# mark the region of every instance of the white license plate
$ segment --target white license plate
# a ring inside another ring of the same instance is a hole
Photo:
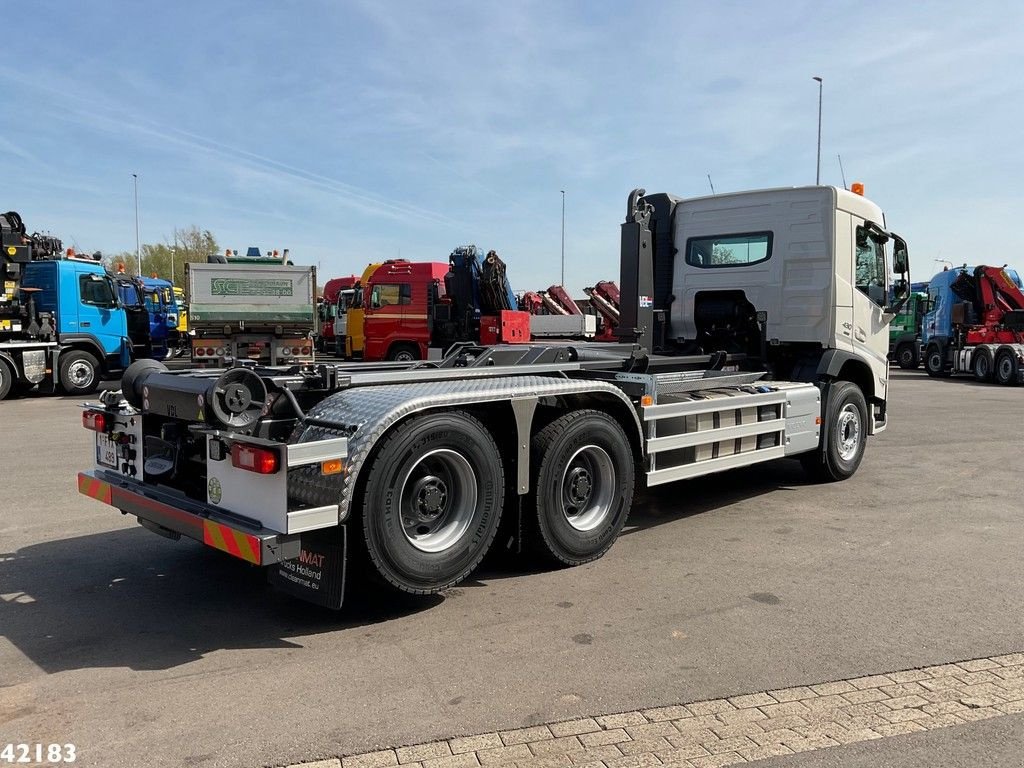
[[[117,445],[107,436],[103,434],[97,434],[96,455],[96,460],[98,464],[109,467],[114,469],[118,469]]]

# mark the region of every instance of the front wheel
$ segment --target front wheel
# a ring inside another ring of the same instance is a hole
[[[916,345],[907,343],[900,346],[897,351],[897,361],[900,368],[907,370],[917,369],[920,363],[918,351]]]
[[[940,346],[936,344],[932,344],[928,346],[925,357],[925,368],[929,376],[942,378],[950,376],[950,371],[947,369],[944,352]]]
[[[599,558],[610,548],[625,524],[632,501],[634,485],[634,460],[629,440],[617,421],[605,413],[594,410],[578,410],[558,418],[539,432],[532,441],[532,462],[537,469],[531,500],[536,512],[533,548],[548,560],[565,565],[577,565]]]
[[[868,409],[864,396],[859,387],[849,381],[834,382],[828,392],[822,448],[800,456],[803,466],[813,479],[826,482],[846,479],[854,474],[862,460],[866,444],[868,421]]]
[[[459,583],[474,570],[486,554],[498,530],[505,494],[504,477],[498,448],[488,429],[478,420],[465,412],[427,414],[412,418],[386,435],[372,460],[364,487],[362,518],[364,536],[371,560],[382,578],[400,590],[417,594],[433,593]]]
[[[387,356],[387,360],[397,362],[412,362],[420,359],[420,355],[418,346],[411,344],[395,344],[390,348]]]
[[[13,370],[2,360],[0,360],[0,400],[4,400],[15,391],[14,383],[15,379]]]
[[[59,370],[62,388],[69,395],[89,395],[99,387],[99,365],[97,359],[89,353],[81,350],[74,350],[61,356]]]

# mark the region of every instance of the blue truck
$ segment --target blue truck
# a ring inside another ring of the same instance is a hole
[[[19,264],[17,287],[17,321],[10,322],[0,335],[0,399],[37,386],[43,391],[82,395],[95,391],[102,379],[117,377],[134,358],[132,341],[128,334],[127,315],[121,304],[114,279],[97,259],[71,257],[34,260]]]
[[[174,295],[173,284],[168,280],[152,277],[142,277],[141,282],[144,292],[145,305],[149,315],[150,342],[152,347],[151,357],[155,359],[164,359],[170,354],[170,350],[177,344],[178,309]]]

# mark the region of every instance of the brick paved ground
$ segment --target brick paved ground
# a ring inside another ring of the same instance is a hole
[[[647,766],[698,768],[733,764],[955,725],[1024,711],[1024,652],[831,682],[601,716],[507,731],[500,731],[293,765],[288,768],[565,768],[643,768]]]

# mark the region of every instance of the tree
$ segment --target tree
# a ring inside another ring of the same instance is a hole
[[[208,255],[219,252],[219,246],[214,235],[208,230],[203,230],[194,225],[183,229],[175,229],[171,242],[141,245],[142,266],[141,274],[148,277],[153,276],[171,280],[175,285],[184,285],[185,263],[206,263]],[[119,266],[123,265],[124,271],[134,275],[140,273],[135,253],[125,251],[105,258],[104,263],[113,271],[118,271]]]

